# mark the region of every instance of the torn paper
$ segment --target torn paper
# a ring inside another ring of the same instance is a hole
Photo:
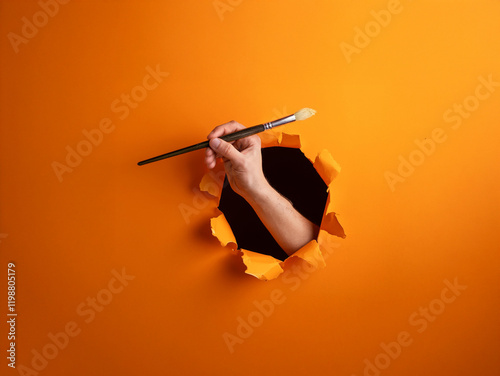
[[[298,257],[317,269],[325,266],[324,253],[321,246],[326,242],[317,239],[311,241],[284,261],[279,260],[274,257],[241,248],[242,260],[246,267],[246,273],[264,281],[274,279],[286,270],[287,261],[294,257]],[[327,150],[323,150],[314,156],[306,155],[328,188],[328,195],[318,238],[330,235],[345,238],[345,233],[337,218],[336,214],[333,210],[330,187],[340,171],[340,167]],[[259,134],[263,148],[275,146],[294,148],[301,148],[300,135],[283,133],[275,128]],[[212,234],[219,240],[222,246],[230,245],[232,249],[238,248],[237,242],[229,224],[222,212],[219,216],[211,219]],[[213,172],[208,172],[202,179],[200,183],[200,190],[205,191],[220,200],[222,184],[214,179]]]

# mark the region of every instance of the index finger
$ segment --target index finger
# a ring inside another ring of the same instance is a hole
[[[240,130],[245,129],[246,127],[239,123],[233,120],[229,122],[221,125],[220,125],[213,129],[211,133],[207,136],[207,139],[218,138],[227,134],[233,133]]]

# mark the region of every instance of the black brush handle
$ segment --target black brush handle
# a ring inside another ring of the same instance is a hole
[[[197,150],[209,147],[209,141],[206,141],[196,144],[183,148],[167,153],[148,159],[138,162],[139,166],[168,158],[186,153]],[[256,134],[262,132],[266,129],[264,124],[260,124],[262,125],[258,125],[243,129],[239,131],[219,137],[223,140],[228,142],[233,141]]]

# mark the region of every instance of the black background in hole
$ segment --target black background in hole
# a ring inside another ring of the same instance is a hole
[[[312,222],[320,226],[327,199],[327,186],[311,163],[305,156],[300,149],[281,147],[262,148],[262,162],[264,174],[271,186],[283,196],[292,202],[295,209]],[[239,195],[232,190],[226,176],[222,190],[219,208],[224,214],[235,236],[239,248],[245,249],[269,255],[284,261],[288,256],[278,244],[263,224],[251,206]]]

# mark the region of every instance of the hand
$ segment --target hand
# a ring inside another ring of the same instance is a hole
[[[246,128],[234,120],[215,128],[208,136],[210,148],[206,149],[205,163],[209,169],[215,167],[217,158],[222,157],[229,182],[233,190],[244,198],[252,207],[262,222],[277,242],[287,254],[291,255],[306,244],[318,236],[319,227],[301,215],[293,206],[290,201],[282,196],[269,184],[264,176],[262,169],[261,142],[257,135],[249,136],[230,143],[226,142],[218,137]]]
[[[215,167],[217,158],[222,157],[228,180],[233,190],[248,201],[258,192],[266,188],[268,184],[264,176],[262,169],[261,142],[260,137],[256,135],[249,136],[229,143],[219,138],[224,135],[238,131],[246,127],[235,121],[231,121],[215,128],[208,136],[210,147],[206,149],[205,163],[209,169]]]

